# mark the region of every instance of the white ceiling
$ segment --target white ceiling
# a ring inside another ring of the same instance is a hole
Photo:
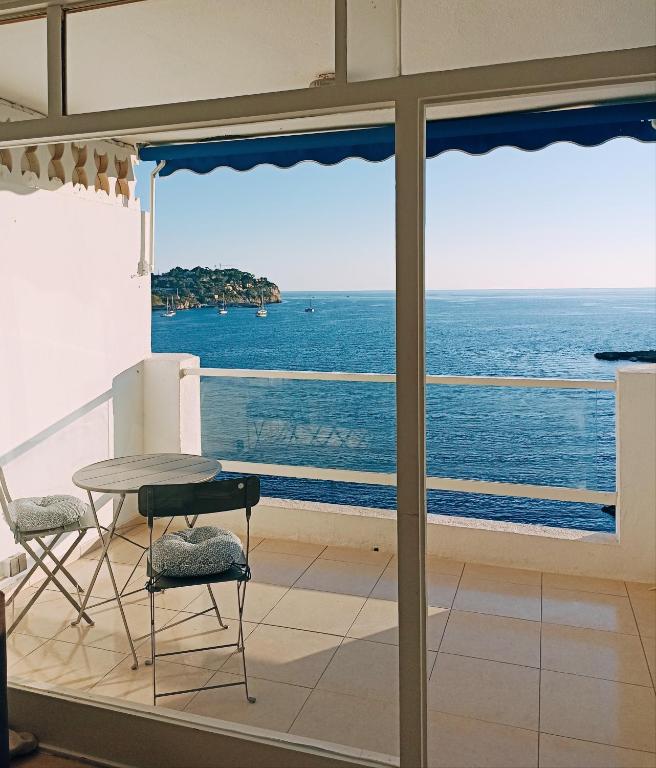
[[[79,112],[306,87],[320,73],[333,70],[333,0],[146,0],[136,3],[69,15],[67,26],[68,111]],[[399,0],[401,11],[400,57],[404,74],[589,52],[656,45],[656,2],[652,0]],[[47,103],[45,20],[0,25],[0,97],[45,112]],[[397,68],[396,0],[349,0],[349,79],[356,80],[394,75]],[[351,122],[372,122],[374,115],[352,115]]]

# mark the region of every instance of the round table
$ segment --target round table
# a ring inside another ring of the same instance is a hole
[[[73,483],[84,490],[105,493],[120,494],[137,493],[142,486],[147,485],[196,483],[212,480],[222,467],[217,460],[189,454],[147,454],[136,456],[118,457],[89,465],[75,472],[72,478]]]
[[[139,664],[122,604],[121,597],[138,566],[141,558],[136,563],[122,590],[119,592],[108,555],[109,547],[112,541],[126,495],[137,493],[142,486],[207,482],[213,479],[221,469],[221,465],[217,460],[189,454],[162,453],[119,457],[91,464],[75,472],[71,480],[78,487],[87,491],[89,502],[103,547],[99,560],[81,605],[77,619],[73,622],[74,626],[78,624],[85,610],[102,565],[105,561],[113,586],[116,601],[119,607],[133,657],[133,670]],[[119,495],[119,501],[115,508],[111,524],[104,531],[99,521],[91,492]],[[146,548],[124,536],[117,534],[145,552]],[[108,601],[100,601],[97,605]]]

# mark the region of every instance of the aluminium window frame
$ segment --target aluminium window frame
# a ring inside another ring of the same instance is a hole
[[[408,75],[351,83],[346,79],[346,0],[335,0],[336,84],[325,87],[66,115],[65,20],[75,3],[0,1],[0,23],[6,11],[30,13],[45,11],[47,22],[48,113],[46,117],[0,124],[0,147],[76,141],[168,131],[256,123],[367,110],[395,109],[396,291],[397,525],[398,569],[400,768],[424,768],[427,764],[426,597],[425,560],[426,524],[424,292],[425,124],[426,107],[441,105],[472,110],[507,112],[526,108],[526,103],[565,106],[621,98],[637,98],[653,93],[656,80],[656,47],[623,50]],[[99,7],[112,1],[97,0],[93,3],[77,2],[77,6]]]

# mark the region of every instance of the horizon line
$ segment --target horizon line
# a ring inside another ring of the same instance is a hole
[[[585,286],[531,287],[526,287],[462,288],[426,288],[424,292],[468,292],[472,291],[483,292],[506,291],[606,291],[629,290],[656,290],[656,284],[645,286]],[[327,289],[300,288],[288,289],[277,286],[279,290],[291,293],[354,293],[379,292],[395,292],[396,288],[385,288]]]

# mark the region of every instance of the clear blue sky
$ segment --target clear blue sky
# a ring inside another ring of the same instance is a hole
[[[619,138],[595,149],[559,144],[531,154],[504,147],[478,158],[451,151],[427,162],[426,284],[428,289],[639,287],[656,286],[656,146]],[[351,159],[331,168],[308,163],[286,170],[263,166],[243,174],[222,168],[204,177],[183,171],[157,182],[156,269],[163,272],[174,266],[232,266],[268,277],[285,290],[355,290],[394,289],[394,160],[376,164]],[[152,163],[139,165],[137,193],[148,208],[148,178]]]

